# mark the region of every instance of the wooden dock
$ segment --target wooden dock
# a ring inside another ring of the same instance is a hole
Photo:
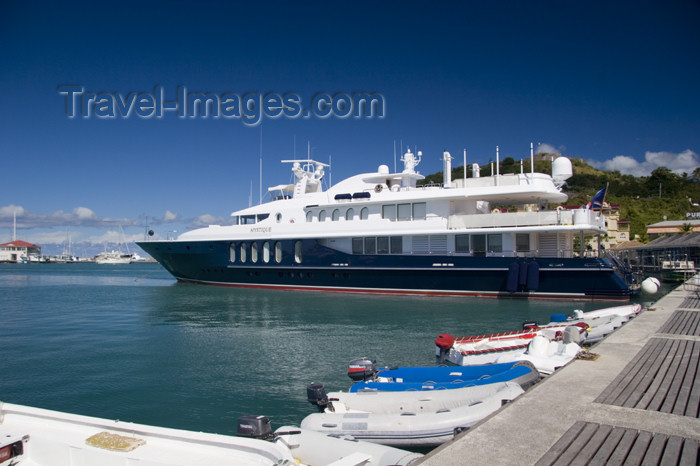
[[[482,422],[424,457],[420,464],[442,466],[471,464],[514,465],[626,464],[698,465],[700,454],[700,285],[700,278],[695,278],[665,296],[603,341],[588,350],[598,358],[576,360],[532,388],[519,398]]]

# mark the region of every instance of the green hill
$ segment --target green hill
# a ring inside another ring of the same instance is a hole
[[[620,217],[630,221],[632,237],[637,234],[645,241],[647,225],[666,220],[686,220],[686,212],[700,211],[700,207],[693,206],[692,203],[700,203],[700,167],[695,169],[693,173],[678,175],[663,167],[655,169],[648,177],[637,177],[622,174],[618,171],[606,171],[597,169],[589,165],[584,159],[571,158],[574,175],[569,179],[562,190],[569,195],[568,205],[586,204],[597,191],[609,184],[606,196],[606,202],[620,205]],[[521,173],[520,163],[509,157],[503,160],[500,165],[500,173]],[[551,163],[545,153],[543,157],[538,154],[539,160],[535,160],[535,171],[551,174]],[[427,176],[423,183],[442,183],[443,179],[442,171]],[[463,178],[463,166],[452,169],[452,179]],[[481,174],[490,174],[490,165],[480,166]],[[524,161],[524,172],[530,172],[530,160]],[[468,167],[467,177],[472,177],[471,167]]]

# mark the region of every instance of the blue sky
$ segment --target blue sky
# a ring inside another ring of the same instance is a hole
[[[662,165],[688,174],[700,164],[700,1],[674,0],[666,2],[553,1],[437,2],[39,2],[5,1],[0,7],[0,83],[3,89],[0,110],[0,152],[6,168],[0,188],[0,242],[12,240],[13,211],[17,220],[17,237],[53,250],[70,236],[77,254],[90,255],[103,249],[103,242],[141,239],[147,223],[161,236],[202,224],[226,222],[231,212],[259,201],[260,153],[263,160],[263,188],[290,181],[291,170],[279,160],[306,156],[308,146],[314,159],[332,163],[331,182],[393,162],[395,145],[423,150],[422,174],[441,171],[441,151],[450,150],[460,164],[466,147],[469,162],[487,163],[499,145],[501,157],[526,158],[530,141],[605,168],[641,176]],[[75,86],[89,93],[126,98],[162,89],[166,100],[176,100],[179,85],[191,92],[245,95],[297,95],[305,108],[317,94],[377,93],[385,99],[382,118],[263,117],[259,125],[246,124],[239,118],[208,117],[180,118],[173,110],[160,116],[99,118],[94,113],[67,117],[68,99],[59,86]]]

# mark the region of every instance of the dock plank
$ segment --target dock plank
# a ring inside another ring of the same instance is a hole
[[[678,462],[678,466],[697,466],[700,446],[697,440],[693,439],[684,439],[684,443],[680,458]]]
[[[680,360],[675,356],[683,342],[674,339],[671,346],[658,367],[657,373],[651,374],[646,374],[645,380],[649,382],[646,387],[644,395],[634,404],[630,406],[657,411],[666,397],[672,378],[675,376]]]
[[[606,464],[620,443],[627,429],[620,427],[614,427],[596,453],[591,459],[590,464]]]
[[[623,464],[629,466],[636,466],[641,465],[651,442],[653,437],[652,433],[647,431],[640,431],[635,440]]]
[[[596,455],[609,436],[614,426],[606,425],[596,425],[595,431],[588,441],[580,450],[577,456],[569,463],[573,466],[584,466],[590,464],[592,460]]]
[[[589,423],[582,421],[577,421],[557,441],[540,459],[536,464],[539,466],[552,466],[569,447],[574,440]]]
[[[688,401],[684,415],[697,418],[700,416],[700,367],[697,367],[695,375],[692,386],[690,390]],[[697,359],[697,354],[700,350],[699,345],[695,344],[696,349],[694,349],[695,356]]]
[[[672,413],[674,408],[677,403],[686,403],[680,397],[680,393],[684,380],[688,375],[689,370],[692,370],[694,376],[695,371],[689,368],[693,346],[692,342],[684,341],[681,345],[674,361],[675,368],[673,377],[664,381],[664,387],[666,394],[662,400],[653,400],[652,404],[654,410],[667,413]],[[651,405],[648,409],[652,409]]]
[[[646,359],[642,367],[638,373],[634,374],[628,385],[619,398],[619,406],[626,407],[635,407],[640,400],[648,390],[660,370],[664,370],[664,364],[667,363],[667,357],[673,346],[678,342],[674,340],[665,340],[662,344],[657,354]]]
[[[591,422],[576,421],[540,459],[535,465],[540,466],[586,465],[590,464],[623,465],[697,465],[700,446],[697,439],[664,434]]]
[[[683,438],[676,436],[670,436],[667,441],[662,457],[659,462],[658,461],[659,466],[676,466],[678,463],[684,443]]]
[[[662,339],[655,339],[650,341],[642,348],[638,354],[600,394],[595,400],[597,403],[615,404],[615,402],[630,382],[630,378],[639,373],[645,362],[648,357],[658,352],[659,346],[663,345]]]
[[[608,460],[607,465],[613,466],[617,466],[622,465],[626,458],[634,443],[637,436],[637,431],[630,429],[625,429],[624,434],[617,447],[613,453]]]
[[[698,415],[688,412],[689,400],[693,390],[697,391],[700,390],[700,386],[695,384],[696,377],[698,373],[700,362],[700,350],[694,342],[693,344],[689,345],[690,355],[688,366],[683,378],[683,382],[680,388],[676,402],[671,413],[678,415],[687,415],[692,417],[696,417]]]
[[[660,328],[659,333],[695,336],[700,336],[700,313],[696,311],[675,310],[667,322]]]
[[[659,464],[664,453],[668,437],[667,435],[657,433],[652,435],[651,441],[649,444],[644,456],[642,463],[638,464],[644,464],[655,465]]]

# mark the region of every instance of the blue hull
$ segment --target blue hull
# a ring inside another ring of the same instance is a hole
[[[283,240],[281,262],[274,261],[251,263],[230,262],[229,241],[146,241],[137,244],[180,281],[225,286],[377,293],[461,295],[499,297],[533,297],[537,298],[627,300],[634,292],[607,260],[595,258],[536,258],[480,257],[453,255],[404,255],[392,254],[370,255],[347,254],[322,246],[315,240],[303,240],[303,263],[295,263],[293,240]]]

